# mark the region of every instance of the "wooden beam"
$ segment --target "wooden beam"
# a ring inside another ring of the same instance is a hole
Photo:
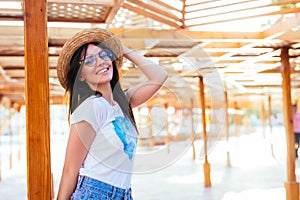
[[[290,68],[288,48],[281,48],[281,60],[282,64],[281,68],[282,78],[283,100],[284,121],[285,127],[287,147],[287,181],[285,182],[286,196],[286,200],[292,200],[299,199],[299,184],[296,180],[295,169],[295,154],[294,143],[293,120],[292,106],[291,97],[291,88],[290,83],[291,85],[290,74]]]
[[[115,0],[113,5],[108,14],[106,17],[105,23],[108,24],[112,23],[112,21],[115,17],[115,16],[120,8],[121,8],[124,2],[124,0]]]
[[[170,40],[170,41],[175,39],[181,41],[187,40],[190,41],[195,40],[199,41],[203,40],[207,40],[210,42],[220,42],[221,47],[225,47],[221,43],[225,45],[230,42],[234,43],[238,42],[239,43],[247,42],[245,43],[262,41],[266,38],[266,34],[259,32],[228,32],[222,31],[218,32],[206,31],[191,31],[187,29],[173,30],[167,30],[165,29],[159,30],[148,28],[140,28],[136,29],[128,28],[109,28],[109,30],[116,34],[116,35],[122,39],[133,39],[137,40],[152,39]],[[19,26],[1,26],[0,36],[1,44],[3,40],[7,39],[16,43],[15,45],[23,45],[22,41],[20,37],[23,37],[23,27]],[[66,40],[71,37],[83,28],[53,27],[48,27],[49,36],[49,40],[53,39]],[[288,36],[287,38],[279,38],[283,40],[285,39],[288,40]],[[300,40],[300,35],[298,39]]]
[[[170,20],[163,18],[162,17],[152,13],[146,12],[144,12],[146,11],[137,7],[135,7],[127,3],[124,3],[123,6],[123,8],[130,10],[146,17],[152,18],[154,20],[168,25],[175,28],[180,29],[181,27],[181,26],[174,22]]]
[[[50,128],[49,93],[48,57],[47,14],[46,0],[23,0],[24,12],[24,31],[25,53],[25,70],[26,118],[26,132],[27,166],[27,200],[44,199],[52,199],[51,188],[52,187],[51,180],[50,143]]]
[[[99,19],[83,18],[58,18],[54,17],[54,18],[50,16],[48,19],[49,22],[69,22],[84,23],[96,23],[98,24],[103,23],[103,24],[105,23],[104,19]]]
[[[182,24],[182,27],[187,27],[185,26],[186,14],[186,0],[182,0],[182,2],[183,4],[181,13],[182,17],[180,20]]]

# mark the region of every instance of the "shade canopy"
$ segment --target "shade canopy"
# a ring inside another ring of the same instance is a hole
[[[50,95],[51,103],[61,103],[64,92],[57,79],[56,67],[58,56],[65,41],[83,28],[94,27],[107,28],[117,35],[123,44],[135,50],[159,63],[169,71],[170,77],[164,88],[151,103],[164,102],[178,106],[189,106],[190,100],[199,92],[198,77],[203,75],[206,88],[207,105],[210,106],[212,101],[217,100],[220,91],[228,91],[229,106],[237,102],[240,106],[251,107],[257,107],[257,101],[266,101],[271,96],[273,106],[282,106],[282,91],[281,62],[280,53],[282,48],[289,48],[291,72],[292,102],[300,97],[300,14],[299,1],[286,1],[276,2],[265,0],[206,1],[180,0],[172,0],[172,5],[165,0],[154,0],[142,1],[128,0],[122,1],[104,0],[47,0],[48,21],[49,69]],[[10,0],[0,3],[0,95],[6,96],[13,102],[24,103],[24,45],[22,0]],[[122,80],[124,87],[128,87],[144,79],[132,64],[125,61],[122,70],[124,76]]]

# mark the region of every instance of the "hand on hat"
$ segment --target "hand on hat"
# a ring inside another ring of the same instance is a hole
[[[126,58],[126,55],[131,53],[134,51],[130,49],[125,46],[121,46],[123,47],[123,54]]]

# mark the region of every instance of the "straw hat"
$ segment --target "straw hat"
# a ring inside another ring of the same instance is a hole
[[[70,67],[70,62],[73,55],[78,48],[87,43],[94,42],[100,42],[104,44],[115,54],[116,58],[115,62],[117,67],[120,68],[123,62],[123,50],[122,45],[120,41],[114,34],[109,31],[105,29],[97,28],[86,29],[81,31],[77,33],[70,39],[65,43],[59,56],[57,66],[57,72],[58,78],[62,86],[66,89],[67,85],[67,73]]]

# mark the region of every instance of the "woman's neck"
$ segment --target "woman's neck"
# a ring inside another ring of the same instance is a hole
[[[110,84],[105,84],[107,85],[101,85],[101,87],[98,86],[97,89],[97,91],[101,93],[103,98],[105,98],[108,103],[112,105],[114,105],[113,95],[112,90]]]

